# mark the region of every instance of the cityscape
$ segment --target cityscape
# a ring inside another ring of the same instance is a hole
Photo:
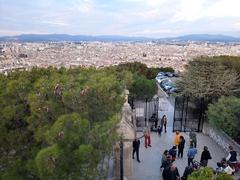
[[[79,67],[77,66],[88,67],[93,66],[99,68],[109,66],[117,65],[121,63],[126,63],[138,61],[139,62],[144,63],[149,67],[174,67],[175,70],[181,72],[184,70],[184,66],[191,60],[196,57],[203,56],[219,56],[223,55],[232,56],[240,56],[240,44],[236,43],[228,43],[220,42],[216,43],[202,42],[167,42],[163,43],[149,42],[144,43],[142,42],[76,42],[78,43],[70,42],[57,42],[35,43],[5,42],[0,42],[0,72],[5,72],[17,69],[30,69],[33,67],[47,67],[51,66],[59,68],[62,67]]]
[[[19,0],[0,0],[0,176],[0,180],[240,180],[240,21],[239,0],[94,0],[43,0],[39,1]]]

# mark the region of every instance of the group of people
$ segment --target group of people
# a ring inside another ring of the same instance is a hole
[[[223,159],[219,162],[217,162],[217,166],[218,166],[216,170],[216,173],[219,173],[224,172],[231,175],[240,170],[240,165],[237,159],[237,153],[232,146],[229,146],[229,153],[227,157],[221,158]]]
[[[155,112],[148,121],[153,123],[151,127],[152,132],[153,131],[157,131],[159,133],[157,134],[161,136],[161,134],[164,128],[164,130],[165,134],[167,131],[167,127],[166,129],[167,125],[167,119],[166,115],[162,115],[164,116],[160,119],[160,122],[156,116]]]
[[[183,158],[184,154],[185,142],[186,144],[185,138],[177,130],[174,137],[174,144],[172,148],[168,150],[165,150],[162,156],[161,164],[160,168],[162,171],[162,175],[164,180],[176,180],[180,179],[185,180],[193,171],[201,166],[206,167],[208,164],[208,160],[212,159],[211,154],[207,146],[204,146],[201,154],[200,163],[193,160],[198,152],[197,147],[197,137],[196,133],[192,131],[189,133],[190,145],[187,154],[188,163],[185,169],[184,173],[182,177],[179,174],[178,169],[173,162],[178,158]],[[218,167],[216,170],[216,173],[222,172],[226,172],[228,174],[233,174],[236,169],[237,169],[236,165],[237,161],[237,155],[236,151],[234,151],[232,146],[229,147],[230,152],[228,158],[223,158],[221,162],[217,163]],[[144,130],[144,135],[139,138],[134,139],[133,144],[132,158],[134,159],[135,153],[137,156],[137,160],[139,163],[141,162],[139,158],[140,138],[144,138],[144,142],[145,148],[151,147],[151,135],[150,137],[151,130],[147,126]],[[165,114],[160,122],[161,122],[159,129],[158,134],[161,135],[162,130],[167,123],[167,119]],[[165,131],[166,133],[166,126]]]
[[[135,157],[135,153],[137,157],[137,161],[140,163],[141,162],[139,158],[140,139],[141,138],[144,137],[144,142],[145,148],[151,147],[151,138],[150,134],[152,129],[147,126],[148,127],[144,128],[143,132],[143,136],[139,137],[139,138],[135,138],[132,144],[133,149],[132,154],[132,158],[134,159]],[[162,115],[164,116],[162,117],[159,125],[158,126],[158,134],[161,135],[162,130],[164,127],[164,131],[167,132],[166,128],[167,124],[167,120],[166,115]],[[149,119],[153,119],[150,121],[153,121],[155,123],[155,127],[157,127],[158,121],[156,121],[156,118],[154,114],[153,114],[151,118]]]
[[[178,131],[177,131],[174,138],[174,146],[169,150],[165,150],[162,156],[162,163],[160,167],[163,171],[162,175],[164,180],[176,180],[180,179],[180,176],[177,167],[172,163],[175,161],[176,157],[181,158],[183,157],[183,152],[185,144],[185,140],[183,136],[182,137]],[[188,164],[185,169],[183,176],[181,178],[182,180],[186,180],[189,174],[190,175],[196,168],[197,170],[200,166],[205,167],[208,165],[208,160],[212,159],[212,157],[210,151],[209,151],[207,146],[204,146],[201,155],[200,162],[194,161],[194,159],[198,151],[196,147],[197,146],[197,142],[196,133],[192,131],[189,134],[190,142],[190,146],[187,152]],[[218,168],[217,168],[215,172],[217,173],[224,172],[230,175],[232,175],[240,168],[237,159],[237,153],[233,148],[232,146],[229,146],[229,154],[227,158],[223,158],[222,161],[217,163]]]

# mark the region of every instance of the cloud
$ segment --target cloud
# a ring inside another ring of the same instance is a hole
[[[73,6],[77,8],[81,13],[89,13],[93,12],[95,8],[94,9],[95,4],[93,0],[73,0]]]
[[[180,21],[184,22],[193,22],[197,21],[201,19],[211,18],[240,17],[240,13],[239,9],[240,5],[240,1],[238,0],[217,0],[219,1],[213,0],[199,0],[195,1],[191,0],[182,0],[180,4],[176,5],[177,10],[173,15],[171,19],[171,22],[176,22]]]
[[[62,21],[56,20],[58,21],[55,21],[51,20],[53,21],[49,20],[45,20],[40,23],[56,26],[68,26],[71,24]]]
[[[92,35],[97,34],[141,35],[150,36],[171,36],[178,34],[209,32],[222,32],[239,31],[239,24],[240,12],[238,9],[240,6],[240,0],[113,0],[109,1],[105,0],[44,0],[38,1],[20,0],[0,0],[1,4],[0,9],[0,15],[1,27],[5,35],[8,28],[11,34],[15,32],[39,32],[81,34],[88,34]]]

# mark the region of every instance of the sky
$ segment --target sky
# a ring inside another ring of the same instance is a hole
[[[161,37],[171,37],[189,34],[222,34],[240,37],[240,0],[0,0],[0,36],[26,34],[61,34],[84,35],[124,35],[128,36]]]

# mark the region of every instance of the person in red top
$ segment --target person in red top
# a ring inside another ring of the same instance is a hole
[[[150,130],[148,126],[144,129],[143,133],[144,133],[145,144],[145,148],[149,147],[147,146],[151,147],[151,143]]]

